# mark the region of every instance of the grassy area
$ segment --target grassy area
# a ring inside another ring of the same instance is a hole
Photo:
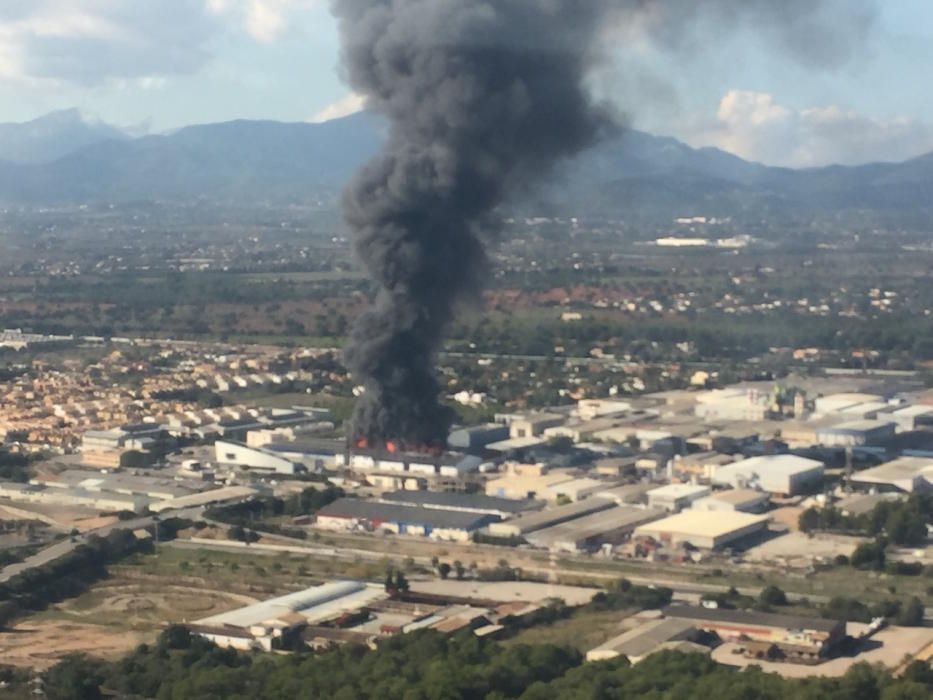
[[[164,545],[153,554],[139,557],[114,569],[116,574],[141,575],[168,580],[184,579],[187,585],[224,590],[264,597],[301,589],[335,577],[359,578],[369,580],[382,580],[388,562],[343,560],[288,553],[270,553],[259,550],[247,551],[219,551],[203,548],[195,549]]]
[[[590,649],[603,643],[617,634],[621,634],[620,622],[635,611],[600,611],[584,610],[565,618],[546,625],[538,625],[524,630],[510,639],[504,641],[504,645],[527,644],[552,644],[572,647],[584,653]]]

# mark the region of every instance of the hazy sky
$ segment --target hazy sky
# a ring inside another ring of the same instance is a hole
[[[301,121],[341,114],[359,105],[338,80],[336,28],[324,0],[0,0],[0,121],[24,121],[56,109],[78,107],[88,115],[141,130],[160,131],[190,124],[241,118]],[[616,102],[636,128],[681,138],[692,145],[715,145],[752,159],[797,166],[902,159],[933,150],[933,92],[929,88],[933,62],[933,0],[875,0],[877,14],[864,39],[853,39],[844,59],[817,66],[802,55],[822,47],[822,40],[782,51],[763,37],[762,27],[698,27],[692,40],[671,52],[625,36],[612,51],[613,63],[594,76],[593,83],[599,94]],[[834,0],[845,10],[874,0]]]

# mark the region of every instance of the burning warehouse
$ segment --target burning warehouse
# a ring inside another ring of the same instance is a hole
[[[360,441],[344,454],[337,457],[337,466],[348,468],[355,471],[370,473],[379,472],[393,474],[403,474],[426,478],[439,477],[458,479],[478,470],[481,461],[478,457],[434,449],[425,451],[401,449],[390,441],[383,447],[371,447]]]

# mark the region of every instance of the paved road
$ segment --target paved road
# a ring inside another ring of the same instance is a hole
[[[132,530],[151,527],[155,522],[156,516],[160,521],[171,517],[192,518],[200,517],[201,508],[189,508],[175,511],[167,511],[155,516],[145,516],[129,520],[119,521],[58,542],[41,550],[34,555],[25,559],[21,562],[7,566],[0,573],[0,583],[4,583],[13,577],[27,570],[41,566],[69,553],[85,542],[89,535],[105,536],[117,530]]]

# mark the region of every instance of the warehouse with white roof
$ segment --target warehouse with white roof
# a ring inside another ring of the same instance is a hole
[[[387,595],[383,586],[356,581],[337,581],[257,603],[225,613],[198,620],[189,625],[191,630],[220,646],[244,650],[260,649],[271,652],[290,631],[312,623],[319,623],[347,612],[357,610],[375,601],[385,599]]]
[[[717,470],[712,479],[713,485],[726,486],[739,489],[751,488],[779,495],[791,496],[804,492],[821,482],[825,469],[824,464],[820,461],[789,454],[765,455],[743,460],[724,466]]]
[[[635,536],[648,537],[665,545],[674,546],[688,544],[696,548],[715,550],[742,539],[762,532],[767,529],[769,517],[765,515],[755,515],[738,512],[711,512],[688,510],[679,514],[640,526],[635,531]]]
[[[851,481],[854,486],[867,490],[872,490],[882,492],[900,491],[910,493],[933,489],[933,459],[914,457],[901,457],[885,464],[853,474]]]

